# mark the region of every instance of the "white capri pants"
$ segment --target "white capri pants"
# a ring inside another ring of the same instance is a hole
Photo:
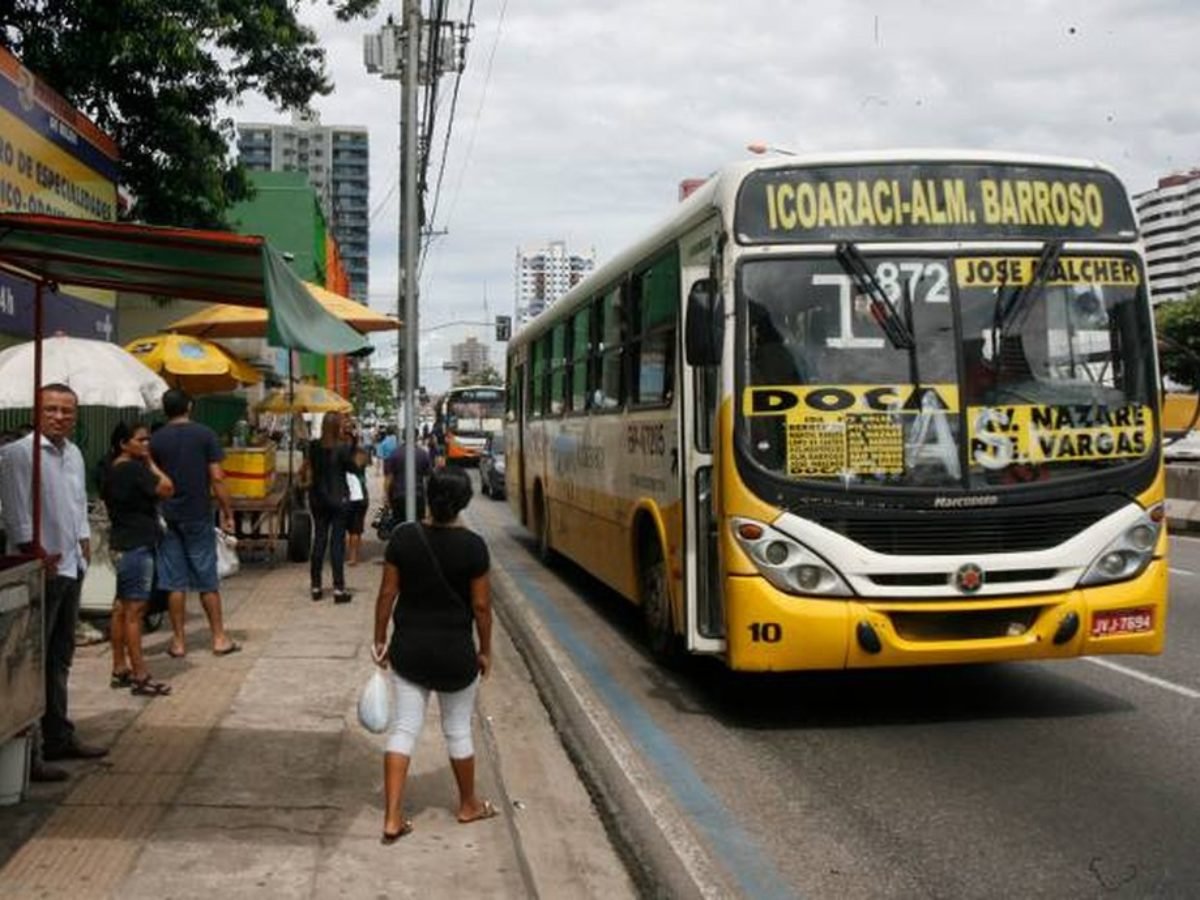
[[[411,756],[422,729],[431,690],[406,680],[389,669],[392,686],[393,710],[386,743],[386,752]],[[450,758],[457,760],[474,756],[472,733],[472,719],[479,680],[477,676],[466,688],[452,692],[437,692],[442,728]]]

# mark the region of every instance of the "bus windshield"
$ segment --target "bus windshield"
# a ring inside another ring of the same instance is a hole
[[[889,322],[839,255],[744,260],[738,276],[741,448],[756,465],[790,479],[882,486],[980,489],[1067,477],[1136,461],[1153,451],[1155,436],[1153,338],[1139,262],[1128,254],[993,254],[866,256],[865,263],[911,341],[896,341],[896,322]]]
[[[472,388],[453,390],[446,395],[445,404],[446,427],[457,434],[467,436],[480,436],[499,431],[502,426],[505,408],[505,393],[503,388]]]

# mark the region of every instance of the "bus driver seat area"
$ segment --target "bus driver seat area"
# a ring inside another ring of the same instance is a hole
[[[756,386],[788,386],[807,382],[807,368],[800,359],[805,349],[803,339],[784,335],[776,324],[771,313],[763,304],[751,299],[748,303],[749,341],[748,356],[750,384]],[[750,419],[749,435],[752,455],[764,467],[777,472],[784,470],[786,459],[786,419],[782,416],[763,416]]]

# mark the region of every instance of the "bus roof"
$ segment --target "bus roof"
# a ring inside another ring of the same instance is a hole
[[[717,171],[672,210],[671,214],[637,240],[597,268],[553,305],[512,337],[508,347],[519,346],[535,339],[600,291],[617,282],[646,257],[697,226],[717,210],[723,211],[723,226],[729,230],[738,191],[746,176],[757,171],[821,166],[910,162],[983,163],[1056,167],[1099,171],[1117,177],[1112,168],[1093,160],[1027,153],[933,148],[798,153],[759,158],[728,164]]]

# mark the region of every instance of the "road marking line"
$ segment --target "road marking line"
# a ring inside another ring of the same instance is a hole
[[[1104,659],[1086,656],[1085,661],[1114,671],[1194,700],[1200,699],[1200,691],[1195,690]]]
[[[1196,573],[1188,570],[1173,567],[1169,567],[1169,572],[1173,574],[1181,575],[1186,576],[1195,576]]]

